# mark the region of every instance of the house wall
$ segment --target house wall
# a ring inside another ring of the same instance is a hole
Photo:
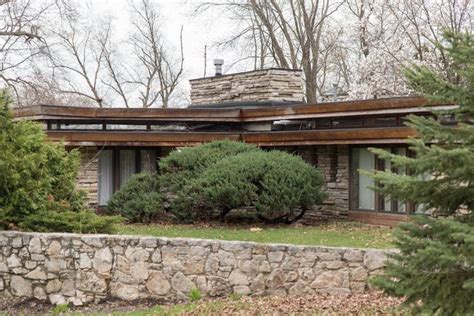
[[[191,88],[191,100],[193,105],[206,104],[212,104],[228,102],[237,102],[242,101],[246,102],[257,101],[287,101],[302,102],[303,96],[301,71],[297,70],[273,69],[260,70],[199,79],[190,80]]]
[[[318,168],[323,173],[325,180],[325,188],[327,196],[322,205],[316,206],[305,215],[302,221],[309,224],[317,222],[323,219],[340,219],[347,218],[349,209],[349,146],[345,145],[330,145],[326,146],[310,146],[300,147],[296,149],[296,153],[300,155],[304,160]]]
[[[295,153],[301,156],[304,160],[320,169],[324,176],[325,180],[325,188],[327,196],[322,205],[315,206],[305,214],[302,220],[305,224],[313,224],[325,219],[342,219],[347,218],[349,209],[349,149],[347,145],[331,145],[329,146],[304,146],[293,148]],[[96,147],[81,147],[81,166],[78,175],[78,179],[77,188],[86,191],[87,195],[87,202],[90,208],[96,208],[98,204],[98,161],[99,153]]]
[[[187,300],[190,291],[196,288],[206,297],[222,297],[234,293],[240,295],[299,295],[321,293],[349,295],[353,293],[363,293],[369,290],[368,280],[370,276],[383,274],[388,250],[381,250],[264,244],[230,241],[107,235],[51,234],[5,231],[0,233],[0,297],[23,297],[49,301],[54,304],[66,304],[83,305],[114,297],[124,300],[159,298],[167,300]]]
[[[77,189],[85,191],[88,197],[86,197],[88,206],[92,208],[96,208],[98,204],[98,165],[99,153],[96,147],[80,147],[79,150],[81,155],[81,159],[80,168],[77,177]]]

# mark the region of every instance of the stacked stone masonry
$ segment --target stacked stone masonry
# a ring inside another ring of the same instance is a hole
[[[273,69],[260,70],[233,74],[225,75],[218,77],[205,78],[190,80],[191,86],[191,100],[193,105],[206,104],[212,104],[230,102],[280,101],[297,102],[302,102],[303,96],[301,71],[297,70]]]
[[[77,189],[82,190],[86,193],[86,199],[89,206],[93,208],[97,207],[98,201],[98,161],[99,153],[95,147],[80,147],[79,150],[81,157],[80,167],[78,172],[77,179]]]
[[[313,224],[321,220],[328,219],[342,219],[347,218],[349,207],[349,147],[346,145],[332,145],[328,146],[318,146],[300,147],[296,149],[296,153],[300,155],[304,160],[318,168],[323,174],[325,181],[325,188],[327,196],[321,205],[315,206],[309,211],[305,215],[302,220],[305,224]]]
[[[146,298],[158,298],[174,300],[186,300],[191,290],[198,289],[204,297],[226,296],[232,293],[243,295],[277,295],[322,293],[341,294],[360,293],[368,290],[367,278],[383,273],[387,251],[362,249],[293,246],[289,245],[268,245],[240,242],[144,237],[132,236],[23,233],[3,230],[0,234],[0,295],[31,298],[49,301],[54,304],[70,303],[76,305],[83,305],[114,297],[126,300]]]

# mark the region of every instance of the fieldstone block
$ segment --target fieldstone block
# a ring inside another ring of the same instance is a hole
[[[263,274],[260,274],[252,280],[250,288],[254,294],[262,294],[265,290],[265,279]]]
[[[115,283],[111,285],[111,291],[112,295],[121,299],[126,300],[135,300],[139,298],[140,297],[139,293],[139,289],[137,285],[132,285],[117,283]]]
[[[19,258],[18,258],[16,254],[12,254],[11,256],[7,258],[7,264],[8,268],[12,268],[19,267],[21,266],[21,262]]]
[[[238,295],[250,295],[252,293],[251,289],[247,286],[234,286],[233,288],[233,292]]]
[[[356,281],[364,281],[367,279],[368,275],[368,274],[367,270],[362,267],[359,267],[352,270],[350,276],[351,274],[351,280]]]
[[[62,246],[60,242],[56,240],[53,240],[49,246],[46,252],[47,255],[51,257],[57,256],[61,254],[60,253]]]
[[[32,288],[32,284],[27,280],[20,276],[14,275],[12,275],[10,281],[10,288],[11,292],[14,296],[25,297],[31,297],[33,293]]]
[[[226,279],[225,279],[221,277],[211,276],[209,277],[208,278],[208,294],[210,297],[225,296],[231,293],[231,289],[229,283]]]
[[[344,278],[343,277],[343,273],[339,271],[327,271],[325,272],[324,272],[318,276],[316,278],[312,284],[311,283],[311,288],[317,289],[326,288],[335,288],[342,287]]]
[[[243,273],[239,270],[235,270],[231,272],[228,278],[231,285],[237,286],[240,285],[247,285],[249,284],[248,277]]]
[[[143,262],[135,262],[131,267],[130,272],[133,278],[137,280],[145,280],[148,278],[149,274],[147,263]]]
[[[100,274],[109,273],[112,268],[112,263],[113,257],[111,251],[108,247],[104,247],[95,252],[94,258],[93,265],[97,272]]]
[[[275,289],[280,288],[284,286],[285,274],[282,269],[274,269],[267,278],[266,282],[266,286],[270,289]]]
[[[195,287],[194,283],[181,272],[177,272],[173,277],[171,281],[172,288],[179,292],[186,293],[186,294],[190,291]]]
[[[48,282],[45,288],[46,293],[52,293],[59,292],[62,286],[62,282],[57,279],[55,279]]]
[[[41,280],[48,280],[47,275],[43,268],[42,268],[39,267],[34,270],[28,273],[25,277],[30,279]]]
[[[268,261],[272,263],[275,262],[281,262],[284,256],[284,252],[282,251],[272,251],[272,252],[267,253]]]
[[[367,268],[370,271],[383,268],[385,267],[385,263],[387,259],[387,255],[380,251],[376,251],[370,250],[368,251],[367,251],[364,257],[364,264]]]
[[[70,279],[68,279],[64,281],[61,288],[61,293],[65,296],[74,296],[76,291],[75,289],[76,289],[74,280]]]
[[[353,262],[358,261],[363,261],[363,256],[364,258],[362,251],[358,250],[347,250],[344,254],[343,258],[347,261]]]
[[[11,242],[11,246],[14,248],[19,248],[23,246],[23,242],[22,237],[15,237],[17,238],[13,238]]]
[[[46,300],[47,298],[47,296],[43,288],[39,287],[36,287],[33,292],[33,297],[39,300]]]
[[[63,295],[59,293],[56,293],[48,295],[49,301],[54,305],[59,305],[67,303]]]
[[[314,290],[309,287],[308,284],[301,280],[299,280],[296,284],[291,287],[290,287],[289,291],[288,291],[290,295],[307,295],[314,294]]]
[[[125,252],[125,256],[130,262],[147,261],[150,255],[148,251],[142,248],[128,247]]]

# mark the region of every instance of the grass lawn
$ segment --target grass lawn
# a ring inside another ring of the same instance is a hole
[[[334,222],[313,226],[234,226],[212,225],[179,225],[159,224],[137,225],[120,225],[118,234],[147,235],[162,237],[177,237],[211,239],[232,240],[249,241],[263,243],[280,243],[302,245],[319,245],[341,247],[384,248],[392,248],[392,229],[388,227],[381,227],[355,222]]]

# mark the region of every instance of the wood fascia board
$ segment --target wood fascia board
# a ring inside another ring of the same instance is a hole
[[[242,115],[242,121],[278,119],[292,117],[296,117],[300,118],[306,116],[325,114],[329,116],[339,113],[344,113],[344,115],[348,115],[353,112],[365,112],[372,113],[378,110],[391,110],[411,108],[422,108],[426,106],[426,113],[434,106],[446,105],[447,104],[428,102],[424,97],[406,97],[404,98],[394,98],[352,101],[337,102],[317,104],[310,104],[268,108],[244,109]]]
[[[292,114],[288,114],[281,116],[269,116],[263,117],[247,118],[243,117],[241,122],[260,122],[280,120],[287,119],[313,119],[322,118],[341,117],[364,116],[386,115],[393,114],[412,114],[429,113],[435,110],[449,110],[454,109],[458,106],[450,105],[442,105],[438,106],[417,107],[405,108],[389,109],[377,110],[373,110],[341,112],[319,113]]]
[[[109,144],[154,144],[158,145],[162,144],[181,143],[185,144],[207,142],[221,139],[242,140],[246,142],[262,146],[293,145],[342,144],[386,143],[401,143],[406,142],[407,138],[416,134],[413,129],[403,127],[389,129],[383,128],[361,129],[318,130],[302,131],[227,133],[217,132],[151,132],[103,131],[99,132],[95,131],[48,131],[47,134],[50,139],[54,141],[63,141],[67,144],[89,143],[98,145]]]

